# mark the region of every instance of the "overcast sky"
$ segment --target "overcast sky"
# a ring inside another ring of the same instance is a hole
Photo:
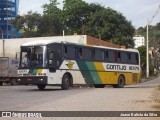
[[[137,28],[142,26],[143,28],[147,23],[147,19],[149,19],[151,20],[158,9],[158,8],[160,5],[160,0],[85,0],[86,2],[91,3],[99,3],[104,6],[107,7],[109,7],[123,14],[127,19],[127,20],[132,21],[133,26]],[[49,0],[20,0],[19,9],[19,14],[21,14],[22,15],[28,13],[26,12],[30,10],[34,11],[38,11],[36,12],[41,13],[43,12],[42,5],[46,3],[49,3]],[[154,25],[159,22],[160,22],[160,8],[158,13],[151,24]],[[57,1],[61,3],[59,7],[62,8],[62,1],[64,0],[59,0]]]

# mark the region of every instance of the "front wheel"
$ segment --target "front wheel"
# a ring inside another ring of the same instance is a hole
[[[68,75],[66,74],[65,74],[62,79],[62,85],[61,86],[62,90],[68,90],[70,85],[70,79]]]
[[[46,86],[47,85],[40,85],[42,84],[36,86],[40,89],[38,90],[44,90]]]
[[[0,82],[0,86],[4,85],[3,84],[3,82]]]

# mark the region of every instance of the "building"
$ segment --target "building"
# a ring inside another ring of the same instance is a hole
[[[11,20],[15,18],[18,14],[18,12],[19,0],[0,0],[0,30],[1,28],[0,33],[0,37],[1,39],[3,34],[3,38],[7,39],[14,38],[16,37],[18,33],[17,32],[15,28],[16,27],[11,24]]]
[[[135,48],[137,48],[141,46],[145,45],[145,38],[142,36],[137,36],[133,37],[133,38],[135,46]]]

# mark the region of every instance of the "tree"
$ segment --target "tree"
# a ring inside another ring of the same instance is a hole
[[[158,23],[154,26],[153,25],[149,25],[149,45],[150,47],[154,47],[154,46],[159,44],[160,42],[160,38],[159,40],[160,36],[160,22]],[[146,26],[144,27],[139,27],[136,31],[135,35],[141,35],[145,37],[146,40],[146,33],[147,35],[146,30],[147,30]]]
[[[85,27],[87,20],[88,22],[89,12],[89,6],[85,1],[79,0],[64,0],[63,13],[63,22],[66,30],[68,34],[72,34],[76,32],[76,33],[80,34],[84,34],[85,32]]]
[[[133,47],[134,45],[132,39],[134,32],[134,27],[130,24],[132,23],[128,22],[124,16],[116,11],[111,9],[112,8],[106,8],[103,6],[99,4],[94,4],[96,3],[89,4],[81,0],[65,0],[64,3],[63,13],[64,23],[66,27],[70,34],[72,34],[75,32],[79,33],[80,34],[85,34],[90,35],[94,37],[98,37],[104,40],[112,40],[114,43],[123,45]]]
[[[134,27],[132,26],[130,22],[128,22],[124,16],[116,11],[110,8],[106,8],[98,4],[91,4],[91,8],[93,12],[92,13],[89,20],[88,25],[89,25],[88,29],[89,28],[87,33],[92,35],[93,36],[101,38],[105,40],[111,40],[112,38],[113,43],[127,46],[128,48],[129,44],[131,48],[132,46],[133,48],[134,44],[132,40],[133,35],[134,31]],[[95,9],[98,8],[98,10]]]
[[[141,46],[137,48],[140,54],[140,60],[142,71],[142,76],[145,76],[146,74],[146,46]],[[153,67],[151,57],[149,54],[149,71],[150,75],[154,75],[154,65]]]
[[[40,24],[38,28],[38,31],[41,36],[53,36],[62,35],[63,28],[62,19],[62,13],[61,9],[60,9],[56,6],[60,3],[57,2],[57,0],[50,0],[50,3],[48,4],[44,4],[43,7],[43,13],[44,13],[40,22]]]
[[[49,4],[45,4],[41,7],[43,7],[43,13],[46,15],[55,14],[59,16],[61,15],[61,9],[60,9],[56,6],[60,3],[57,2],[57,0],[50,0],[50,3]]]
[[[15,25],[18,31],[24,31],[23,35],[26,37],[32,37],[37,35],[35,34],[37,30],[37,28],[39,24],[41,17],[41,15],[36,12],[32,13],[34,12],[30,11],[25,15],[21,16],[17,16],[12,22],[13,25]]]
[[[53,14],[49,14],[51,15],[43,15],[39,25],[38,28],[38,34],[41,36],[55,36],[62,35],[62,30],[63,32],[61,21],[60,23],[60,19],[57,15]]]

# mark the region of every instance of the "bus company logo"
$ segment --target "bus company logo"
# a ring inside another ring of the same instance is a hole
[[[11,112],[2,112],[2,117],[12,117]]]
[[[74,64],[74,62],[68,62],[70,63],[66,64],[69,69],[72,69]]]

